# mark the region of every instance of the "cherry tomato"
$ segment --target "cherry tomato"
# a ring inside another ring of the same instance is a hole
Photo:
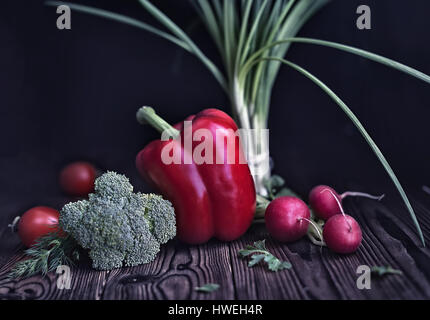
[[[94,191],[94,183],[96,176],[96,170],[94,166],[86,162],[76,162],[70,164],[63,169],[60,174],[60,184],[64,192],[72,196],[78,196],[85,197],[90,193]]]
[[[21,240],[24,245],[28,247],[32,246],[36,241],[39,238],[50,233],[59,231],[58,223],[59,217],[59,212],[53,208],[41,206],[37,206],[25,212],[21,217],[18,224],[18,233]]]

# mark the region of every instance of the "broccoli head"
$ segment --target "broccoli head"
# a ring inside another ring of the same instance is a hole
[[[133,193],[133,187],[125,176],[112,172],[107,172],[97,179],[95,183],[95,192],[89,195],[89,199],[66,204],[61,211],[59,222],[61,228],[72,236],[80,246],[89,250],[89,255],[92,260],[93,268],[101,270],[108,270],[124,266],[132,266],[147,263],[153,260],[160,249],[160,245],[165,243],[176,235],[175,215],[172,204],[158,195],[150,194]]]

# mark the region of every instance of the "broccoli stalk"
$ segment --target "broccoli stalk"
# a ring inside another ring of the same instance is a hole
[[[62,229],[72,236],[81,247],[89,250],[89,255],[92,260],[93,269],[108,270],[124,266],[134,266],[152,261],[160,249],[160,244],[164,244],[175,236],[176,230],[174,210],[170,202],[155,194],[149,194],[133,193],[133,187],[125,176],[109,171],[97,179],[95,183],[95,193],[89,195],[89,199],[66,204],[60,212],[59,224]]]

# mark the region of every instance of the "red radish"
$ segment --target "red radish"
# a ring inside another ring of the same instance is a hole
[[[54,209],[49,207],[39,206],[40,207],[35,207],[27,211],[23,214],[19,220],[18,225],[18,233],[21,240],[24,245],[28,247],[32,246],[36,241],[37,239],[50,233],[57,232],[59,231],[58,225],[59,213],[58,211]]]
[[[329,248],[335,252],[345,254],[351,253],[357,250],[362,240],[362,232],[360,227],[356,220],[352,217],[348,215],[338,214],[331,217],[325,224],[323,230],[323,238],[328,248]]]
[[[310,218],[310,211],[306,204],[301,200],[295,197],[289,196],[283,196],[285,197],[280,197],[272,201],[267,208],[265,212],[265,221],[267,229],[274,239],[283,242],[289,242],[297,240],[305,235],[308,229]]]
[[[341,213],[333,216],[325,223],[323,230],[323,237],[324,241],[329,248],[335,252],[344,254],[351,253],[357,250],[362,240],[362,233],[359,225],[354,218],[345,214],[343,208],[339,199],[333,191],[326,189],[323,193],[330,193],[334,199]]]
[[[64,192],[72,196],[76,196],[85,197],[90,193],[94,191],[94,184],[96,177],[96,170],[94,166],[89,163],[85,162],[76,162],[70,164],[63,169],[60,174],[60,184]]]
[[[353,196],[366,197],[371,199],[380,200],[384,197],[384,195],[378,196],[374,196],[366,193],[358,192],[350,192],[352,191],[345,192],[340,195],[332,188],[328,186],[323,185],[319,185],[312,189],[309,195],[309,202],[311,207],[319,218],[326,220],[333,216],[337,214],[341,214],[341,210],[342,206],[337,204],[341,203],[343,199],[349,196]],[[331,192],[324,192],[329,191]]]

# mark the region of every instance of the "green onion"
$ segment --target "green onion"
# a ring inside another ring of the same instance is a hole
[[[261,130],[268,128],[269,109],[273,87],[281,65],[285,64],[304,75],[326,92],[347,115],[358,129],[380,161],[400,194],[411,216],[423,245],[425,241],[413,209],[404,190],[385,157],[354,114],[339,97],[320,80],[298,65],[284,59],[292,43],[298,43],[325,46],[348,52],[377,62],[406,73],[430,84],[430,76],[400,63],[373,53],[342,44],[321,40],[295,37],[303,25],[330,0],[193,0],[192,4],[206,26],[218,49],[224,65],[224,72],[208,58],[182,29],[148,0],[139,0],[139,2],[167,31],[160,30],[138,20],[101,9],[57,1],[47,1],[47,5],[56,6],[65,4],[74,10],[113,20],[143,29],[174,43],[195,56],[206,66],[227,94],[231,102],[233,114],[240,128]],[[260,159],[268,150],[267,142],[252,139],[248,151],[253,159]],[[257,192],[262,195],[266,195],[264,184],[270,177],[270,171],[266,174],[254,177]]]

